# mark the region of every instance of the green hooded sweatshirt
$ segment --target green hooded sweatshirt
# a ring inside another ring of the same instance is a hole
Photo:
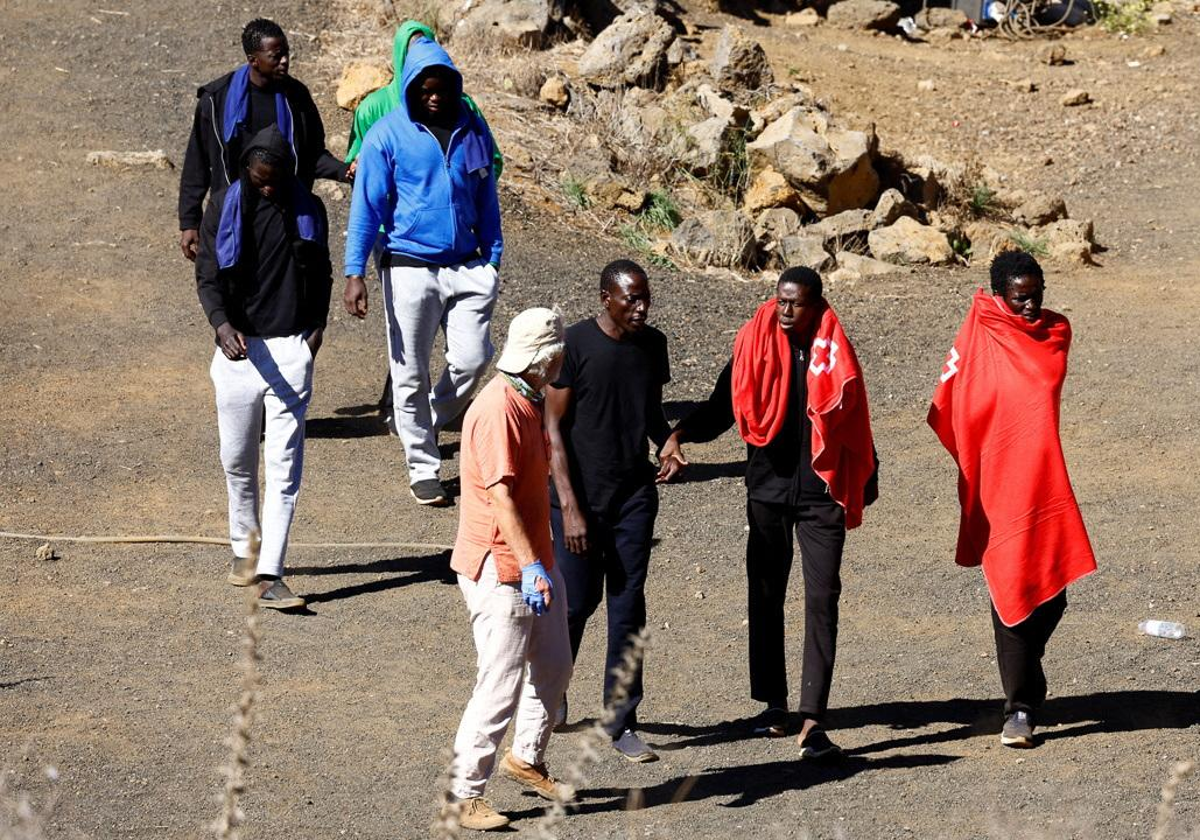
[[[391,83],[367,95],[355,109],[351,128],[349,149],[345,158],[346,163],[353,162],[361,150],[363,140],[371,126],[381,118],[399,106],[401,99],[401,81],[409,43],[414,35],[420,34],[436,42],[435,33],[431,28],[417,21],[408,20],[399,26],[395,34],[393,46],[393,67],[394,77]],[[488,131],[492,138],[494,151],[493,164],[494,176],[499,179],[503,166],[503,158],[489,126]],[[464,92],[462,99],[465,106],[483,119],[483,115],[475,102]]]

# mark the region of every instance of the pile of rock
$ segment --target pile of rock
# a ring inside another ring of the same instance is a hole
[[[673,231],[645,231],[657,252],[691,264],[742,269],[775,269],[804,264],[843,281],[894,271],[903,266],[944,265],[1018,246],[1065,261],[1090,262],[1094,246],[1091,223],[1069,219],[1062,200],[1007,190],[1002,177],[989,171],[974,174],[929,158],[881,154],[874,126],[858,127],[843,123],[803,85],[779,86],[763,47],[735,25],[720,30],[707,61],[699,59],[701,37],[647,1],[621,0],[620,13],[587,44],[555,46],[555,55],[570,57],[539,77],[532,94],[544,108],[564,114],[576,138],[560,161],[574,203],[640,220],[656,191],[669,192],[682,220]],[[538,49],[555,33],[574,29],[565,0],[474,0],[453,6],[451,33],[476,32]],[[828,9],[831,24],[890,28],[897,9],[889,0],[840,0]],[[357,88],[348,81],[339,101],[356,102],[361,88],[387,79],[371,65],[355,69],[366,82]],[[931,9],[922,25],[954,27],[958,19],[934,19]]]

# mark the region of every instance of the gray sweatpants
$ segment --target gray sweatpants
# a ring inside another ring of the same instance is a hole
[[[490,338],[490,323],[499,288],[499,271],[481,259],[466,264],[436,268],[391,267],[382,270],[393,394],[395,423],[407,460],[410,483],[438,477],[440,458],[437,446],[437,430],[462,413],[495,351]],[[430,362],[434,340],[440,329],[446,337],[446,366],[438,382],[431,389]]]
[[[248,358],[232,362],[217,348],[210,369],[215,390],[220,442],[220,457],[227,479],[230,538],[234,556],[247,557],[250,533],[257,531],[262,535],[257,573],[281,576],[302,473],[306,414],[312,391],[313,357],[306,339],[300,334],[262,339],[247,336]],[[258,469],[260,436],[265,411],[265,485],[260,528]]]

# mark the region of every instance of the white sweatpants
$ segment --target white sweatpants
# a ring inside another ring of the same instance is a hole
[[[257,530],[262,536],[257,574],[281,576],[302,473],[306,414],[312,391],[313,355],[302,334],[264,339],[247,337],[247,359],[232,362],[217,348],[210,369],[215,389],[220,443],[220,456],[227,480],[230,539],[234,556],[247,557],[249,536]],[[261,528],[258,511],[259,492],[258,477],[259,444],[265,410],[265,485]]]
[[[570,681],[573,665],[568,629],[566,587],[557,567],[548,571],[554,595],[550,611],[536,617],[522,600],[519,585],[498,583],[494,561],[489,554],[477,582],[460,575],[458,581],[469,610],[477,656],[477,680],[455,739],[450,793],[459,799],[481,796],[494,767],[496,753],[515,714],[514,756],[533,765],[542,763],[554,720]]]
[[[437,430],[462,413],[495,351],[490,338],[490,324],[499,286],[498,270],[480,259],[467,264],[438,268],[391,267],[381,272],[387,309],[387,325],[395,423],[407,460],[410,483],[438,477],[440,458],[437,446]],[[438,383],[430,389],[430,358],[438,329],[446,334],[446,366]]]

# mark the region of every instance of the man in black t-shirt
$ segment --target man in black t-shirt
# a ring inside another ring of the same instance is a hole
[[[600,287],[601,313],[567,328],[563,371],[546,393],[546,425],[551,447],[551,517],[556,565],[562,570],[568,594],[568,619],[573,655],[577,655],[585,627],[607,587],[608,639],[603,701],[609,706],[615,681],[613,670],[620,665],[631,635],[638,633],[647,621],[644,588],[658,502],[656,483],[672,480],[683,461],[668,457],[656,469],[649,460],[647,438],[661,449],[670,431],[662,410],[662,388],[670,379],[666,336],[646,323],[652,297],[645,271],[633,261],[618,260],[603,268]],[[632,762],[647,762],[658,757],[636,734],[636,710],[643,694],[640,662],[628,690],[628,696],[606,727],[616,749]]]

